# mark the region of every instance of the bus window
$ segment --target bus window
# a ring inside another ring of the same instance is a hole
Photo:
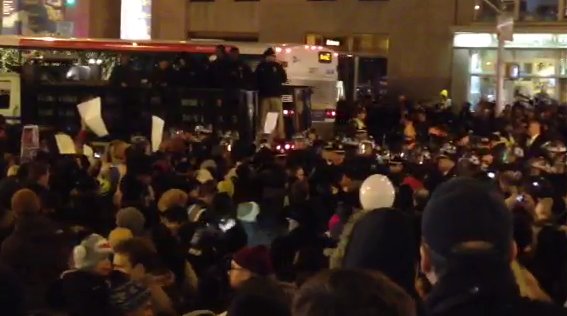
[[[0,109],[9,109],[10,107],[10,100],[11,82],[7,80],[0,80]]]

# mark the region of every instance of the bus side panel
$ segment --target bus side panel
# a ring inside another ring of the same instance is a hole
[[[336,109],[336,105],[338,94],[337,81],[338,83],[338,75],[337,71],[338,61],[336,56],[331,52],[307,49],[303,47],[297,47],[289,52],[285,52],[278,55],[278,58],[284,62],[290,85],[300,85],[311,86],[313,89],[313,94],[311,99],[312,105],[312,111],[314,111],[314,120],[317,120],[318,113]],[[328,53],[332,58],[330,62],[320,62],[319,54],[323,52]]]

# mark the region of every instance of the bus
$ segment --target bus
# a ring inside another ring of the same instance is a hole
[[[0,36],[0,112],[10,123],[31,124],[51,127],[57,130],[70,132],[80,127],[76,105],[94,97],[101,97],[105,122],[113,135],[113,130],[122,135],[131,134],[132,130],[146,134],[152,115],[157,115],[175,123],[193,126],[218,124],[220,120],[215,120],[223,110],[218,108],[225,95],[225,91],[207,86],[183,87],[177,85],[165,88],[156,88],[148,84],[148,80],[160,61],[167,60],[173,65],[179,62],[181,58],[193,65],[201,65],[206,68],[209,63],[210,56],[215,54],[216,45],[189,41],[131,41],[107,39],[88,39],[40,37]],[[138,84],[129,88],[117,87],[110,84],[109,79],[113,70],[122,56],[127,56],[136,74]],[[240,102],[253,109],[253,94],[246,94]],[[253,134],[252,119],[248,119],[246,126],[249,134]],[[228,119],[219,123],[227,125]],[[247,109],[241,113],[252,113]]]

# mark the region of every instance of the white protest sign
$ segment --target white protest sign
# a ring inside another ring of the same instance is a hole
[[[25,125],[22,131],[21,140],[21,146],[20,157],[22,162],[27,162],[33,160],[39,150],[40,145],[39,140],[39,127],[36,125]]]
[[[268,112],[266,116],[266,118],[264,126],[264,133],[267,134],[271,134],[275,129],[277,125],[279,113],[277,112]]]
[[[100,97],[98,97],[82,103],[77,106],[79,113],[82,119],[90,130],[95,133],[99,137],[103,137],[109,134],[105,124],[102,117],[101,106],[101,101]]]
[[[154,152],[158,151],[160,146],[163,139],[163,135],[164,127],[165,123],[164,120],[156,116],[152,116],[152,122],[151,141],[152,151]]]
[[[60,154],[65,155],[72,155],[77,153],[76,151],[75,144],[73,140],[69,135],[61,133],[55,135],[55,138],[58,149]]]

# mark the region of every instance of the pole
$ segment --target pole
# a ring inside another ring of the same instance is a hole
[[[354,78],[353,95],[353,99],[356,103],[357,99],[357,89],[359,82],[358,78],[359,76],[359,72],[360,60],[358,56],[354,56],[354,63],[353,61],[354,69]]]
[[[498,47],[497,51],[496,72],[496,80],[497,78],[496,87],[496,116],[499,116],[503,111],[505,107],[504,92],[505,71],[504,52],[505,41],[499,33],[498,38]]]

